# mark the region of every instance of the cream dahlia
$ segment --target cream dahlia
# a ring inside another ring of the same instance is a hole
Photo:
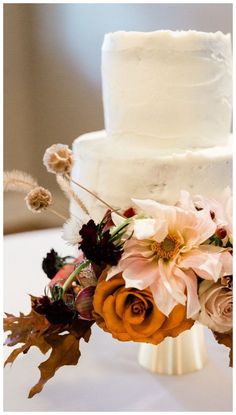
[[[146,215],[141,217],[135,216],[131,223],[133,237],[124,244],[124,252],[118,265],[110,269],[107,279],[121,271],[127,287],[132,287],[142,290],[149,286],[158,307],[167,317],[177,304],[187,304],[187,318],[194,316],[200,309],[197,291],[197,276],[207,280],[217,281],[223,272],[222,248],[203,243],[214,234],[217,224],[212,220],[209,210],[206,208],[199,211],[195,209],[186,210],[178,206],[170,206],[161,204],[152,200],[133,200],[134,204]]]

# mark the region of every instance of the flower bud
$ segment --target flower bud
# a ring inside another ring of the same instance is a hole
[[[222,228],[218,228],[216,231],[216,234],[217,238],[222,240],[227,236],[227,232],[224,228],[220,227]]]

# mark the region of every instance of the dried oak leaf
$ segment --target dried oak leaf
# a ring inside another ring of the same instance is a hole
[[[14,346],[18,343],[21,343],[21,346],[13,351],[6,360],[5,364],[10,363],[12,364],[20,353],[27,353],[31,346],[37,346],[44,355],[51,349],[51,353],[48,359],[39,365],[41,376],[38,382],[30,391],[29,398],[40,392],[47,381],[54,376],[55,372],[61,367],[65,365],[76,365],[80,356],[79,343],[81,338],[88,342],[91,332],[92,321],[74,320],[70,323],[57,325],[51,323],[43,316],[33,310],[27,315],[20,313],[19,317],[6,313],[6,317],[4,320],[4,331],[9,331],[5,344],[8,346]],[[32,303],[36,297],[31,297]]]
[[[223,333],[215,332],[213,331],[214,336],[218,343],[221,344],[225,345],[226,347],[230,348],[229,357],[229,366],[232,367],[233,367],[233,342],[232,331],[227,333]]]
[[[77,364],[81,354],[79,348],[80,339],[83,337],[86,342],[88,342],[91,332],[90,328],[93,323],[86,321],[78,320],[78,322],[66,328],[71,332],[61,335],[58,333],[49,335],[47,338],[47,342],[48,342],[52,349],[51,353],[48,359],[40,364],[39,367],[41,374],[39,381],[31,389],[28,397],[32,398],[35,394],[40,393],[44,386],[47,381],[54,376],[55,372],[61,367],[65,365],[75,365]]]
[[[9,363],[13,363],[17,356],[21,353],[27,353],[31,346],[37,346],[44,355],[50,348],[50,346],[44,338],[43,333],[49,328],[50,324],[45,317],[38,314],[32,310],[27,316],[22,313],[21,312],[19,317],[6,313],[6,318],[4,318],[4,331],[10,331],[4,344],[8,346],[14,346],[19,343],[23,343],[23,345],[13,351],[9,356],[5,362],[5,365]]]

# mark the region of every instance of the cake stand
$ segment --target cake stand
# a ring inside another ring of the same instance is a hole
[[[202,325],[195,323],[191,329],[184,332],[175,338],[167,337],[162,343],[157,346],[145,343],[141,344],[139,351],[138,360],[141,366],[156,374],[180,375],[196,371],[202,369],[207,361],[207,355],[205,343],[204,332]]]

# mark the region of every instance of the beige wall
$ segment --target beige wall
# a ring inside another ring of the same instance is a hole
[[[232,32],[232,6],[228,4],[5,4],[4,9],[4,109],[4,150],[5,170],[16,168],[30,172],[38,178],[41,184],[49,186],[51,190],[56,191],[54,176],[46,173],[41,161],[45,148],[58,141],[71,145],[73,139],[82,133],[103,128],[103,116],[100,71],[100,53],[103,37],[106,32],[118,30],[132,30],[149,31],[159,29],[217,31]],[[5,215],[5,232],[41,227],[56,226],[61,222],[45,216],[36,218],[26,211],[19,195],[10,194],[6,196]],[[60,199],[64,213],[67,205]],[[18,215],[14,214],[17,206]]]

